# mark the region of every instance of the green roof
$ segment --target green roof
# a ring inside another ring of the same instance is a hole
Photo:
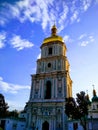
[[[97,96],[93,96],[92,101],[93,102],[98,102],[98,97]]]

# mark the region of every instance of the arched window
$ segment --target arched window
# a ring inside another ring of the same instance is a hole
[[[49,47],[48,52],[49,55],[52,55],[52,47]]]
[[[49,130],[49,124],[46,120],[42,125],[42,130]]]
[[[51,82],[49,81],[46,82],[45,95],[45,99],[50,99],[51,97]]]

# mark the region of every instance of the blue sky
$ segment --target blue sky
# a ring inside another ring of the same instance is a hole
[[[87,92],[92,97],[93,84],[98,93],[98,41],[98,0],[72,0],[71,2],[68,0],[57,0],[59,1],[53,0],[0,0],[0,91],[5,97],[5,99],[9,106],[11,110],[15,109],[22,110],[29,98],[31,81],[31,74],[36,74],[36,61],[40,54],[40,47],[44,38],[50,36],[51,32],[50,30],[55,21],[58,31],[58,35],[62,36],[66,44],[68,50],[67,52],[67,56],[69,60],[70,66],[70,74],[73,81],[73,96],[75,96],[77,92],[83,91]]]

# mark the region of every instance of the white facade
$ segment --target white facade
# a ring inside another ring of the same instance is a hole
[[[93,90],[93,95],[91,105],[89,109],[89,117],[88,115],[89,118],[98,119],[98,95],[97,97],[96,92],[97,91]]]
[[[5,130],[25,130],[25,129],[26,125],[25,127],[26,123],[24,120],[14,119],[12,119],[8,118],[7,120],[6,118],[5,126]]]
[[[27,113],[25,112],[20,112],[18,117],[22,119],[26,119],[27,117]]]
[[[27,104],[27,119],[26,126],[27,130],[32,130],[30,129],[39,130],[64,130],[68,127],[67,126],[65,111],[65,97],[69,97],[72,96],[72,81],[69,74],[69,63],[66,56],[66,46],[64,42],[63,41],[62,37],[56,35],[56,28],[57,27],[53,26],[52,31],[52,35],[44,40],[41,46],[41,58],[37,60],[37,67],[36,74],[35,74],[31,76],[32,78],[31,89],[30,98]]]

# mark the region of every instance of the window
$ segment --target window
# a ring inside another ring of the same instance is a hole
[[[51,63],[48,63],[48,68],[52,67],[51,66]]]
[[[48,54],[51,55],[52,53],[52,48],[51,46],[48,50]]]
[[[61,125],[62,124],[58,123],[58,127],[60,130]]]
[[[45,95],[45,99],[50,99],[51,97],[51,82],[49,81],[47,81],[46,86]]]
[[[92,109],[95,110],[95,106],[94,104]]]
[[[73,130],[77,130],[78,128],[78,123],[73,123]]]
[[[98,108],[98,103],[97,105],[97,110]]]

